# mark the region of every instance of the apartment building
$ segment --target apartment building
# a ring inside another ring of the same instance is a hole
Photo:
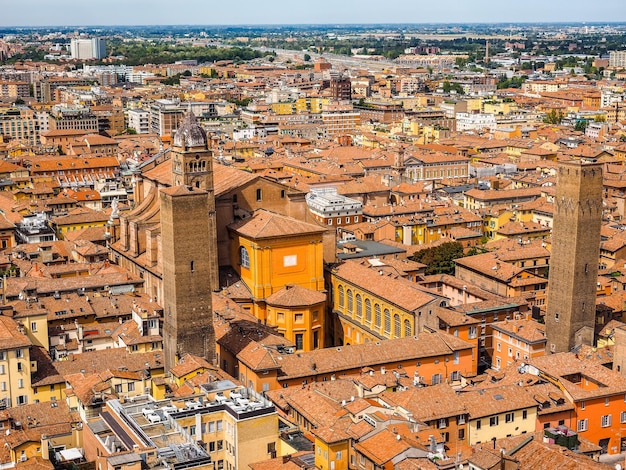
[[[487,336],[492,338],[491,354],[492,360],[492,368],[499,370],[517,362],[521,362],[529,360],[529,358],[540,356],[546,354],[546,347],[547,339],[545,333],[545,325],[537,322],[526,316],[524,318],[514,319],[491,323],[488,327],[492,330]]]
[[[20,323],[7,316],[0,316],[0,351],[0,406],[4,409],[27,404],[32,402],[31,378],[32,366],[30,358],[30,350],[31,342]]]
[[[200,385],[200,393],[176,399],[155,400],[149,396],[138,397],[133,400],[109,400],[98,417],[89,421],[85,429],[85,457],[103,468],[112,470],[122,463],[131,468],[158,468],[166,463],[173,466],[180,465],[193,469],[230,470],[246,468],[250,463],[276,457],[278,434],[278,420],[275,407],[263,397],[250,390],[237,386],[229,380],[222,380]]]

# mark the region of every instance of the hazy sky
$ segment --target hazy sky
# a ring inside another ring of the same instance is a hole
[[[502,22],[551,22],[584,21],[591,22],[626,21],[626,0],[524,0],[519,1],[503,0],[398,0],[392,1],[366,0],[267,0],[105,0],[97,2],[93,0],[0,0],[0,26],[83,25],[205,24],[280,24],[299,23],[318,24],[347,23]]]

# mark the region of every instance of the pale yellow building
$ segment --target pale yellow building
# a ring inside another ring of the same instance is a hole
[[[6,408],[32,403],[30,346],[31,342],[21,326],[14,319],[4,316],[0,316],[0,405]]]

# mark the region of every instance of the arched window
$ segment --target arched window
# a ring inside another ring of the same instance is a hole
[[[339,296],[338,303],[340,308],[343,308],[345,300],[344,299],[344,290],[342,285],[338,286],[338,298]]]
[[[412,336],[412,328],[411,324],[409,320],[405,320],[404,323],[404,330],[405,337],[409,337]]]
[[[362,318],[362,298],[360,294],[356,294],[356,317],[358,318]]]
[[[348,289],[347,292],[347,309],[349,313],[352,313],[353,311],[353,294],[351,289]]]
[[[379,304],[375,304],[375,326],[378,328],[380,328],[381,324],[381,309]]]
[[[384,315],[384,331],[387,333],[391,333],[391,315],[389,310],[385,308]]]
[[[399,338],[401,335],[401,322],[400,317],[397,313],[394,316],[394,337]]]
[[[372,319],[372,314],[371,303],[369,299],[366,299],[365,302],[365,318],[366,322],[371,323]]]
[[[240,246],[240,264],[242,268],[250,268],[250,260],[248,252],[246,248],[242,246],[241,248]]]

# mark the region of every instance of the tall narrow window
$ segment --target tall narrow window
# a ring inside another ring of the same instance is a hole
[[[353,311],[353,294],[351,289],[348,289],[347,292],[347,303],[348,307],[347,309],[349,313],[352,313]]]
[[[399,338],[401,334],[401,322],[400,317],[398,314],[394,314],[394,337]]]
[[[404,330],[405,337],[410,337],[412,334],[412,329],[411,322],[408,320],[404,320]]]
[[[190,264],[190,271],[193,272],[194,272],[194,261],[191,261]]]
[[[387,334],[391,332],[391,315],[389,310],[385,308],[384,315],[384,330]]]
[[[342,285],[338,286],[338,298],[339,296],[338,303],[340,308],[343,308],[344,306],[345,301],[344,296],[344,289]]]
[[[248,252],[246,248],[242,246],[241,248],[240,246],[240,264],[242,268],[250,268],[250,260]]]
[[[375,326],[378,328],[380,328],[381,324],[381,309],[379,304],[375,304]]]
[[[356,294],[356,317],[360,319],[362,316],[362,298],[360,294]]]
[[[372,319],[372,312],[371,303],[369,299],[366,299],[365,302],[365,318],[366,322],[371,323]],[[626,402],[626,397],[625,400]]]
[[[260,188],[256,190],[256,200],[258,201],[262,201],[262,188],[261,190]]]

